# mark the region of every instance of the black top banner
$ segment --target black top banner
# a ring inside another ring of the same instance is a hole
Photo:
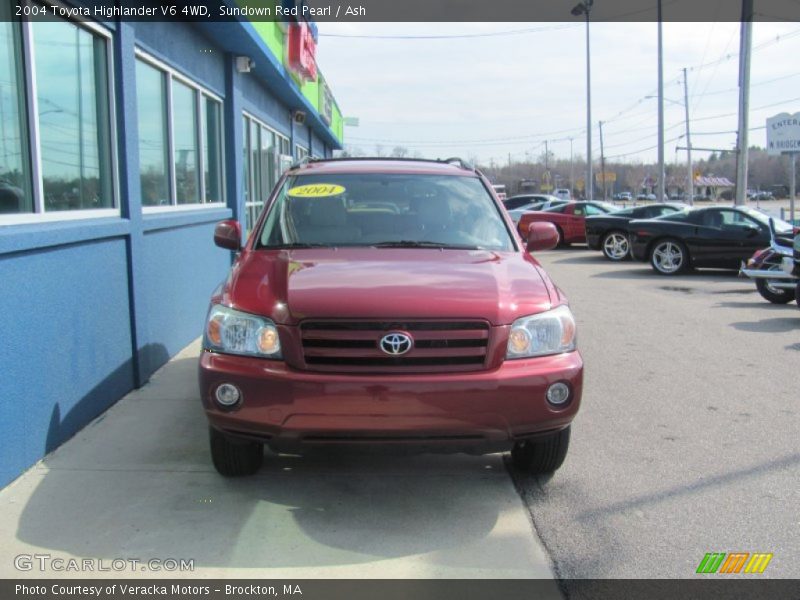
[[[289,21],[302,19],[323,22],[562,22],[586,20],[605,22],[642,22],[658,20],[660,6],[661,20],[667,22],[735,22],[745,20],[780,22],[800,21],[800,4],[795,0],[760,0],[750,3],[743,0],[579,0],[160,0],[2,0],[11,3],[10,14],[0,10],[3,19],[52,19],[68,17],[101,20],[214,22],[244,19],[252,21]]]

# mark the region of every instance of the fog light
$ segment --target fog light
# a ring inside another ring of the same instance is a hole
[[[547,390],[546,395],[547,401],[554,405],[561,405],[567,402],[570,396],[570,388],[566,383],[558,382],[551,385]]]
[[[238,388],[234,385],[227,383],[223,383],[215,389],[215,397],[218,403],[223,406],[230,407],[238,403],[241,398],[241,394]]]

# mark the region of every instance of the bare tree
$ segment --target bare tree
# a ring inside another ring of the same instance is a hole
[[[409,154],[409,150],[407,148],[398,145],[392,149],[391,156],[397,158],[404,158]]]

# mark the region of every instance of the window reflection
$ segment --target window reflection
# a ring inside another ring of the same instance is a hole
[[[166,80],[165,74],[142,62],[137,60],[136,72],[139,149],[140,177],[142,204],[146,206],[163,205],[170,204],[168,160]]]
[[[223,198],[222,189],[222,163],[221,150],[222,146],[221,125],[221,107],[220,103],[208,97],[204,97],[202,104],[202,118],[205,127],[204,150],[204,175],[206,202],[222,202]]]
[[[22,63],[19,51],[21,47],[18,25],[10,22],[10,5],[0,6],[0,214],[27,212],[33,212],[33,205],[28,154],[27,129],[23,126],[25,112],[22,67]]]
[[[200,203],[198,156],[197,115],[197,108],[195,90],[177,81],[173,80],[172,94],[173,98],[173,134],[176,199],[178,204],[195,203]]]
[[[113,207],[110,164],[109,119],[106,41],[66,21],[50,22],[38,22],[33,25],[42,176],[45,209],[50,211]]]

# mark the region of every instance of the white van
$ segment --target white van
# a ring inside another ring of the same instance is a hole
[[[564,200],[570,201],[572,198],[570,190],[566,188],[559,188],[554,190],[553,195]]]

